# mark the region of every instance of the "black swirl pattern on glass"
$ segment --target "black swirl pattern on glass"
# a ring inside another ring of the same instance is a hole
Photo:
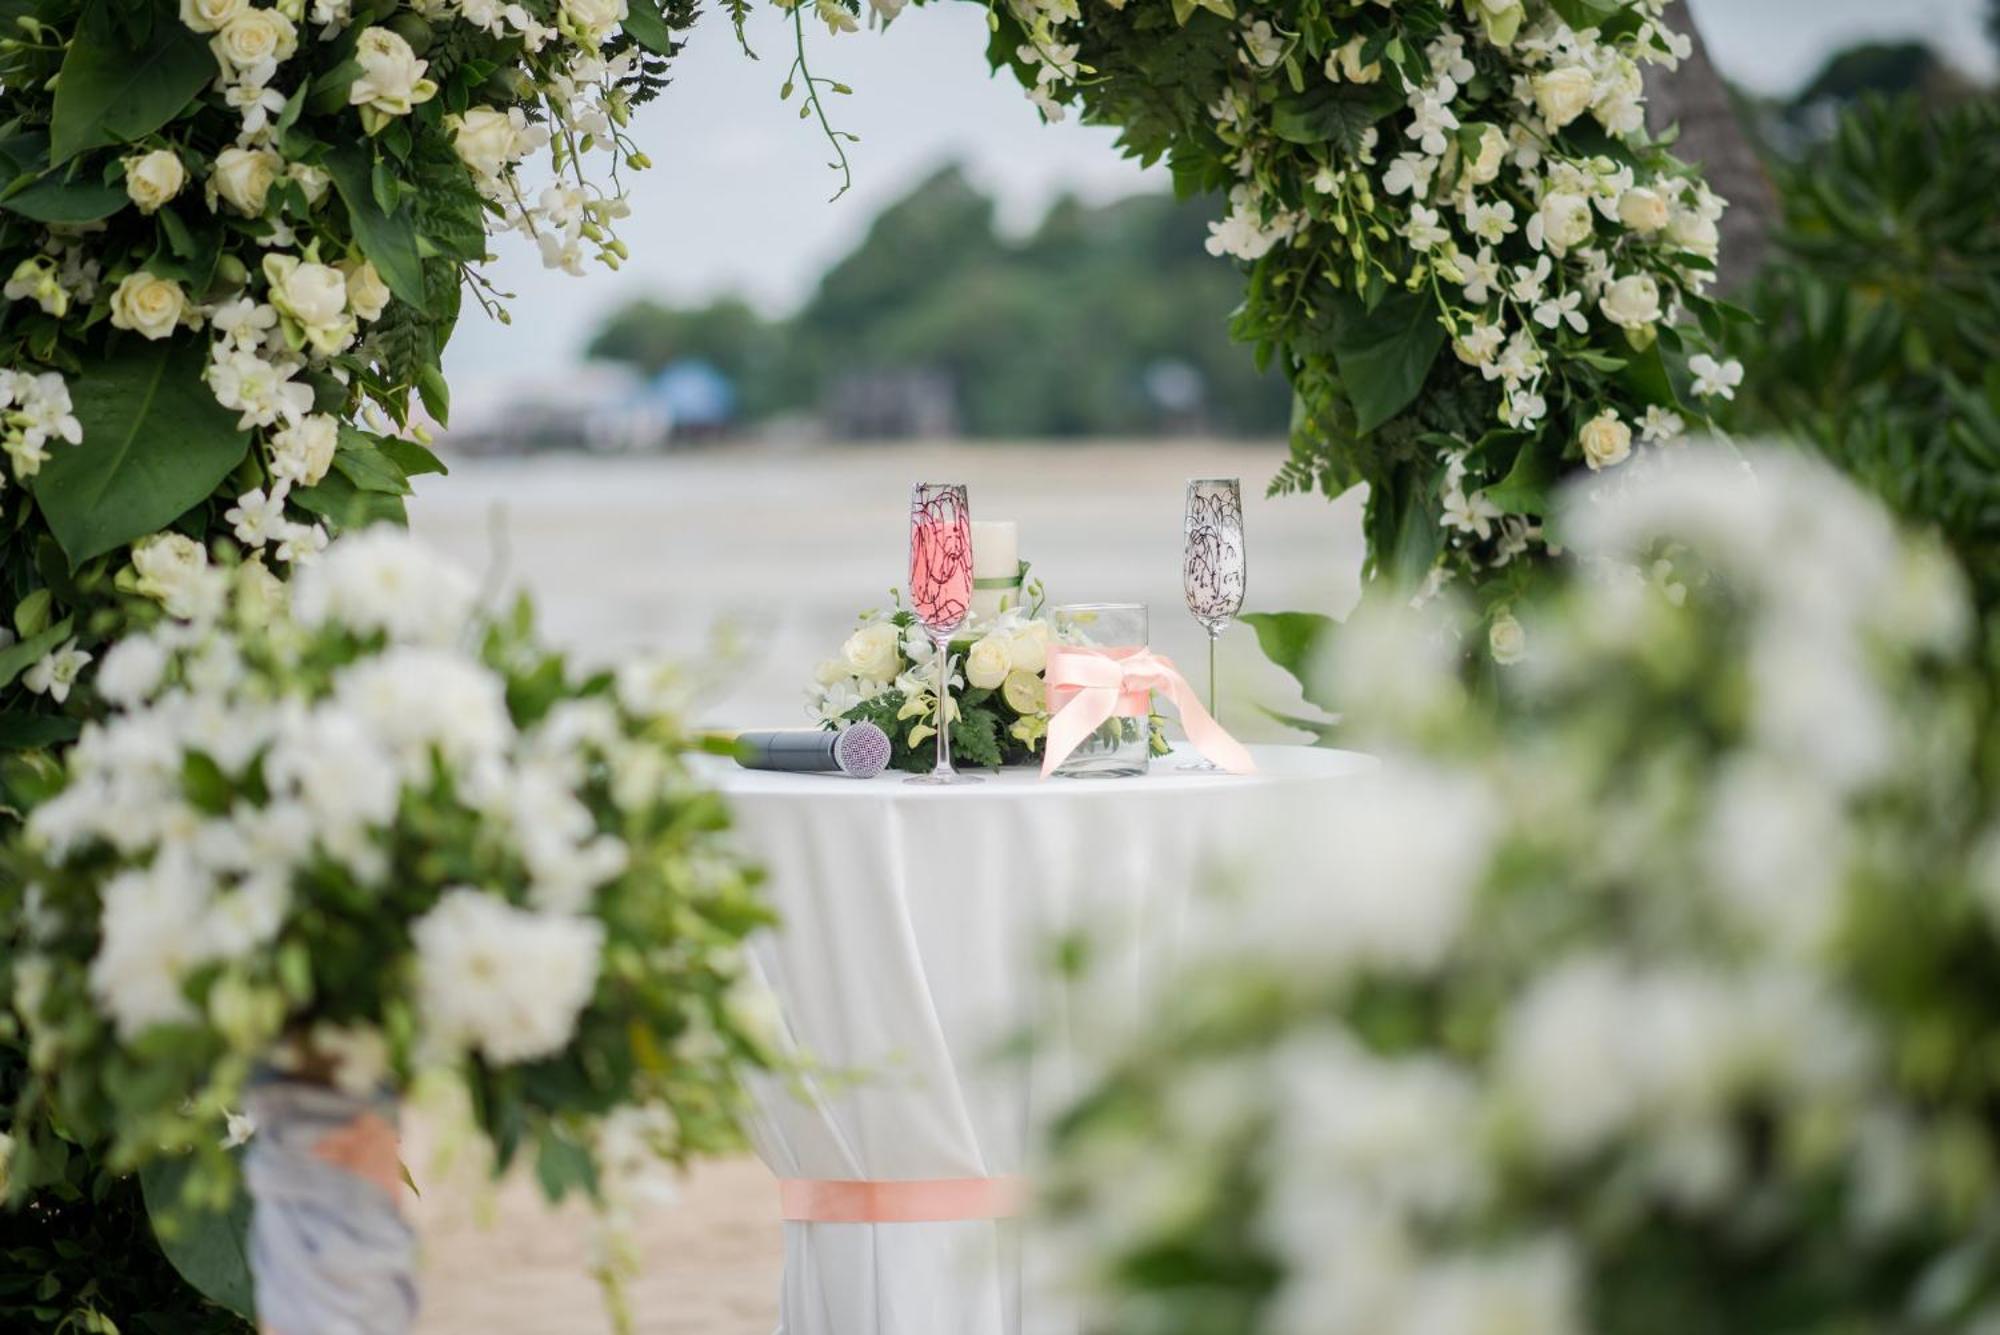
[[[1188,609],[1201,622],[1212,624],[1229,620],[1240,612],[1245,596],[1247,574],[1239,483],[1233,479],[1190,481],[1187,496],[1184,559],[1184,588]]]
[[[912,490],[911,509],[910,592],[912,607],[926,629],[937,635],[957,629],[968,614],[973,583],[973,557],[966,487],[954,484],[920,484]]]

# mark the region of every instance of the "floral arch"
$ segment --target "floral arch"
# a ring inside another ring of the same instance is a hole
[[[196,613],[209,562],[238,558],[275,581],[314,556],[334,530],[401,518],[412,478],[441,469],[414,422],[450,413],[440,358],[465,301],[496,303],[478,268],[495,229],[534,235],[548,264],[574,272],[623,262],[621,176],[649,165],[627,129],[632,109],[660,93],[695,6],[682,0],[0,0],[0,279],[0,826],[15,816],[16,792],[99,706],[90,667],[126,626]],[[1642,125],[1643,71],[1685,53],[1652,0],[1206,0],[994,0],[990,60],[1013,71],[1042,112],[1121,126],[1126,153],[1168,163],[1180,190],[1228,195],[1209,247],[1243,264],[1248,290],[1234,332],[1296,389],[1292,457],[1280,485],[1334,492],[1369,483],[1368,541],[1375,573],[1418,587],[1467,582],[1498,609],[1547,544],[1540,526],[1549,487],[1568,471],[1618,469],[1704,420],[1703,402],[1730,394],[1741,371],[1708,353],[1730,311],[1708,299],[1722,203]],[[798,47],[785,87],[847,162],[807,52],[812,22],[842,33],[871,16],[857,0],[792,5]],[[895,20],[903,0],[868,0],[875,21]],[[15,1054],[0,1023],[0,1097]]]
[[[695,9],[687,0],[178,0],[11,0],[0,66],[10,116],[1,132],[0,263],[7,301],[0,337],[7,636],[0,650],[0,746],[58,743],[72,728],[59,714],[90,656],[130,615],[187,597],[188,573],[225,542],[278,575],[315,553],[331,529],[400,516],[411,478],[441,466],[407,429],[417,404],[442,421],[450,408],[439,359],[466,298],[495,306],[478,268],[495,228],[533,234],[547,263],[575,272],[623,261],[621,175],[649,165],[627,130],[631,108],[657,95]],[[1011,68],[1045,115],[1119,125],[1124,152],[1170,165],[1178,189],[1228,194],[1209,248],[1244,265],[1248,290],[1234,332],[1295,386],[1292,458],[1279,485],[1336,492],[1366,481],[1372,569],[1411,584],[1464,580],[1504,603],[1523,559],[1544,547],[1540,521],[1550,483],[1573,468],[1611,469],[1695,425],[1741,373],[1704,351],[1732,312],[1707,298],[1723,204],[1643,126],[1644,69],[1685,55],[1657,0],[1339,0],[1239,8],[1236,0],[1081,0],[1006,0],[989,8],[991,62]],[[862,0],[816,0],[791,10],[800,45],[783,91],[842,149],[806,55],[809,19],[836,33],[859,26]],[[901,0],[868,0],[878,22],[896,18]]]

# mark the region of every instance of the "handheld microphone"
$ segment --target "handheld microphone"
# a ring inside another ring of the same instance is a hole
[[[789,730],[740,733],[736,738],[736,760],[743,768],[789,772],[838,772],[854,778],[867,779],[881,774],[891,758],[892,744],[884,731],[874,724],[862,720],[836,733],[820,730]]]

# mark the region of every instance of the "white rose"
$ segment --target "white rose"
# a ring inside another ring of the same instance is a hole
[[[208,33],[218,31],[233,17],[248,7],[248,0],[180,0],[180,17],[185,26],[198,33]]]
[[[409,114],[416,105],[430,100],[437,92],[436,83],[424,77],[427,67],[401,35],[384,27],[371,27],[361,32],[353,57],[363,70],[350,87],[349,102],[382,117]]]
[[[965,658],[965,671],[967,679],[973,687],[990,690],[999,687],[1012,669],[1011,653],[1007,643],[1001,636],[989,635],[974,643]]]
[[[1584,425],[1580,435],[1580,442],[1587,465],[1593,472],[1616,466],[1630,457],[1632,438],[1631,429],[1619,419],[1615,411],[1607,410]]]
[[[1537,75],[1532,82],[1532,91],[1536,105],[1552,129],[1560,129],[1574,121],[1591,108],[1595,92],[1595,79],[1588,70],[1580,66],[1565,66]]]
[[[1039,674],[1046,667],[1047,649],[1051,634],[1048,622],[1032,621],[1021,627],[1008,641],[1011,666],[1016,670]]]
[[[520,137],[511,114],[491,107],[472,107],[461,115],[447,116],[445,123],[458,156],[481,178],[498,177],[520,154]]]
[[[209,569],[207,551],[202,544],[180,533],[163,531],[143,539],[133,545],[130,559],[137,578],[135,588],[140,595],[159,601],[170,615],[181,618],[191,617],[201,601],[201,591]]]
[[[894,623],[883,621],[866,626],[853,633],[842,646],[842,657],[853,675],[868,681],[881,682],[894,678],[899,671],[901,660],[899,649],[900,634]]]
[[[1590,202],[1581,195],[1563,192],[1552,192],[1544,200],[1535,220],[1544,243],[1559,255],[1591,238],[1594,226]]]
[[[186,307],[185,295],[178,283],[141,271],[125,276],[111,297],[111,322],[114,327],[135,331],[150,341],[168,337],[178,325]]]
[[[323,480],[332,463],[338,444],[338,425],[334,418],[320,414],[306,416],[277,432],[271,437],[272,453],[271,471],[274,477],[289,480],[303,486],[312,486]]]
[[[372,321],[379,318],[391,299],[392,293],[369,260],[343,262],[339,267],[346,277],[346,292],[349,309],[362,320]]]
[[[331,184],[330,175],[324,169],[301,163],[291,163],[286,170],[287,177],[296,183],[304,194],[309,208],[317,208],[326,196]]]
[[[1504,665],[1516,664],[1525,657],[1526,649],[1525,633],[1519,622],[1510,612],[1502,611],[1493,620],[1489,629],[1489,650],[1495,662]]]
[[[1627,330],[1640,330],[1655,324],[1661,316],[1661,296],[1657,282],[1651,276],[1641,274],[1621,278],[1609,286],[1600,302],[1601,310],[1611,322]]]
[[[185,185],[187,173],[179,157],[170,150],[160,149],[124,159],[126,193],[143,214],[151,214],[175,197]]]
[[[627,16],[628,9],[627,0],[561,0],[562,25],[581,37],[587,45],[598,46]]]
[[[232,146],[217,154],[210,184],[211,190],[235,210],[247,217],[258,217],[263,213],[270,188],[284,165],[277,152],[269,148],[245,148]]]
[[[1483,130],[1479,140],[1477,152],[1468,162],[1467,170],[1470,179],[1476,184],[1488,184],[1497,178],[1504,163],[1509,147],[1505,134],[1496,126],[1488,125]]]
[[[820,662],[814,669],[814,682],[820,686],[830,687],[850,676],[846,663],[840,659],[828,659]]]
[[[1669,206],[1664,198],[1656,191],[1646,187],[1637,187],[1625,192],[1619,203],[1619,217],[1625,226],[1638,233],[1649,234],[1658,232],[1667,226],[1670,216]]]
[[[1719,249],[1719,231],[1715,222],[1699,212],[1691,209],[1684,209],[1674,213],[1667,230],[1668,239],[1679,248],[1709,259],[1715,258]]]
[[[261,65],[273,67],[294,54],[297,44],[296,30],[291,21],[275,10],[242,8],[228,18],[210,44],[220,61],[238,71],[250,70]]]
[[[347,313],[346,281],[340,270],[324,264],[304,262],[293,256],[266,254],[262,268],[269,287],[269,302],[283,315],[290,317],[321,352],[331,352],[344,345],[353,332],[353,320]]]

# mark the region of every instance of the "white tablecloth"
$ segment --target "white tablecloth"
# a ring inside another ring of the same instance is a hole
[[[1342,782],[1373,768],[1371,759],[1342,751],[1253,747],[1261,774],[1245,778],[1176,772],[1186,753],[1155,761],[1151,775],[1128,780],[1041,780],[1031,771],[1005,771],[972,788],[907,787],[896,774],[863,783],[834,776],[754,773],[719,764],[712,772],[729,794],[747,850],[766,866],[783,926],[753,942],[754,966],[775,992],[791,1043],[827,1074],[759,1085],[758,1152],[781,1179],[928,1180],[1031,1174],[1035,1131],[1073,1089],[1060,998],[1045,969],[1052,938],[1085,923],[1105,928],[1129,950],[1118,966],[1141,975],[1170,958],[1189,921],[1193,894],[1211,872],[1304,828]],[[1076,1322],[1058,1297],[1036,1292],[1017,1222],[788,1223],[780,1335],[1070,1335]],[[1059,1040],[1029,1062],[995,1060],[997,1046],[1029,1024]]]

